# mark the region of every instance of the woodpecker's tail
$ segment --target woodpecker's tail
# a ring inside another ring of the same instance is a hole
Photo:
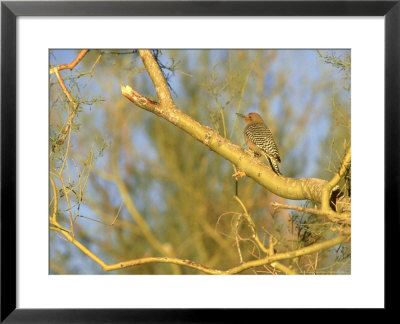
[[[269,162],[270,165],[272,169],[277,175],[281,175],[277,161],[274,159],[265,154],[265,156]]]

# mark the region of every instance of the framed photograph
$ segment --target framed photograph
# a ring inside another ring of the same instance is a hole
[[[394,279],[388,263],[399,229],[397,216],[399,144],[400,1],[219,1],[33,2],[4,1],[1,6],[1,158],[1,320],[7,322],[169,322],[226,322],[232,320],[238,310],[252,312],[278,308],[391,308],[388,281]]]

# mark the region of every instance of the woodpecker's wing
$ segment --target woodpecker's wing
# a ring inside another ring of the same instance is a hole
[[[272,169],[276,174],[281,175],[277,161],[271,158],[267,155],[265,154],[266,157],[269,162],[270,165]]]
[[[257,124],[252,124],[247,126],[245,130],[245,134],[249,139],[253,143],[264,152],[275,159],[279,162],[281,162],[278,149],[271,132],[268,127],[264,124],[260,123],[255,123]]]

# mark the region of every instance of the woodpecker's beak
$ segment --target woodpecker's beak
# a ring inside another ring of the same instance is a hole
[[[246,116],[240,113],[237,113],[235,114],[242,118],[246,118],[244,117]]]

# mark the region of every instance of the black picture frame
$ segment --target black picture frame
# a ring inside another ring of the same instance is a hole
[[[104,309],[100,310],[88,309],[16,309],[16,191],[17,187],[16,182],[16,58],[16,20],[18,16],[385,16],[385,184],[385,309],[390,309],[396,303],[390,296],[398,279],[389,263],[398,255],[395,243],[390,243],[391,239],[399,237],[399,165],[400,147],[399,143],[400,115],[400,0],[394,1],[150,1],[114,2],[110,1],[98,2],[62,2],[54,1],[30,2],[19,2],[6,1],[1,3],[1,322],[12,323],[54,323],[119,322],[227,322],[236,319],[238,310],[215,309],[211,314],[203,310],[169,309]],[[373,148],[371,148],[371,156],[367,157],[373,166]],[[371,232],[371,245],[373,238]]]

